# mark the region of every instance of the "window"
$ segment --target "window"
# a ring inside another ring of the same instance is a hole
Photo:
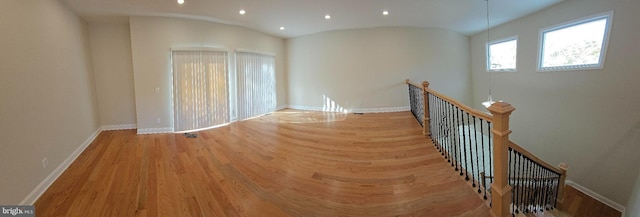
[[[599,69],[603,68],[613,12],[608,12],[586,18],[540,30],[540,49],[538,71],[557,71],[570,70]]]
[[[516,71],[517,47],[517,36],[490,42],[487,45],[487,71]]]

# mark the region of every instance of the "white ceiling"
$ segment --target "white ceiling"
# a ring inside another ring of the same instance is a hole
[[[452,30],[467,35],[471,35],[486,29],[486,0],[480,0],[185,0],[184,5],[179,5],[176,0],[63,0],[80,15],[91,21],[108,20],[117,17],[138,15],[145,16],[164,16],[192,18],[243,26],[270,34],[286,38],[333,30],[390,26],[438,27]],[[490,16],[491,26],[498,25],[532,13],[558,3],[563,0],[490,0]],[[389,10],[389,16],[382,16],[383,10]],[[241,8],[247,11],[243,16],[238,13]],[[330,14],[332,18],[328,20],[323,19],[326,14]],[[285,26],[286,30],[279,30],[280,26]]]

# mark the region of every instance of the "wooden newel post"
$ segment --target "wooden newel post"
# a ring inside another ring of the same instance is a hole
[[[430,130],[429,125],[430,121],[429,110],[429,105],[428,94],[427,90],[430,83],[426,81],[424,81],[422,82],[423,90],[423,101],[424,107],[423,126],[423,135],[430,136]]]
[[[510,207],[512,196],[512,189],[508,181],[508,150],[510,141],[509,136],[511,132],[509,128],[509,118],[511,114],[515,109],[509,103],[503,102],[495,102],[488,109],[493,116],[493,128],[491,131],[493,139],[494,153],[493,151],[494,167],[494,181],[491,186],[492,207],[491,207],[493,216],[504,217],[511,216]]]
[[[564,197],[563,198],[564,194],[565,183],[567,175],[568,165],[565,163],[560,163],[558,167],[559,167],[560,171],[561,171],[560,178],[558,185],[558,194],[556,199],[557,205],[556,207],[563,207]]]

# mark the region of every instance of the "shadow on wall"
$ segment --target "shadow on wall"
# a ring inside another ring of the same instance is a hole
[[[591,165],[586,165],[585,170],[588,170],[587,173],[593,173],[589,175],[590,179],[609,179],[608,184],[612,186],[629,186],[629,189],[624,189],[624,192],[609,192],[609,195],[615,195],[629,193],[632,189],[636,178],[640,172],[640,149],[640,121],[637,121],[622,137],[605,151],[600,153],[596,158]],[[616,176],[618,177],[611,176],[616,174],[624,174],[624,177]],[[622,195],[625,200],[630,195]],[[593,174],[594,172],[599,174]]]

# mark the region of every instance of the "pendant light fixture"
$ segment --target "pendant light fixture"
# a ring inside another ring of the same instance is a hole
[[[496,101],[493,101],[492,96],[492,82],[491,75],[492,73],[490,67],[488,67],[489,81],[489,95],[487,101],[482,102],[482,105],[486,108],[490,107]],[[487,31],[486,29],[487,34],[487,38],[486,43],[489,44],[490,36],[490,31],[489,12],[489,0],[485,0],[486,2],[486,15]],[[488,54],[486,58],[491,58]],[[489,64],[490,60],[487,60],[487,64]],[[486,49],[490,48],[487,46]]]

